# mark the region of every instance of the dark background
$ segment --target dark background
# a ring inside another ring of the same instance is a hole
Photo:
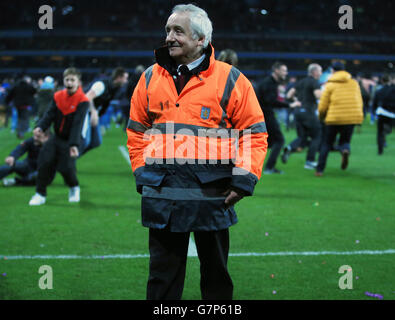
[[[213,23],[213,45],[217,54],[224,48],[233,48],[239,55],[239,68],[253,80],[269,72],[271,64],[278,60],[286,62],[291,75],[302,76],[310,62],[319,62],[325,70],[333,60],[341,59],[346,65],[346,69],[354,74],[363,73],[370,76],[393,71],[395,44],[393,17],[395,3],[388,0],[367,0],[363,1],[349,0],[301,0],[268,0],[264,1],[250,0],[236,1],[218,0],[192,2],[205,9]],[[35,78],[50,74],[59,79],[64,68],[74,66],[82,70],[86,81],[100,73],[107,73],[117,66],[122,66],[131,71],[140,63],[147,67],[153,63],[153,50],[164,44],[165,35],[164,26],[173,6],[187,1],[141,0],[135,1],[113,0],[81,1],[73,0],[40,0],[26,1],[19,0],[0,3],[0,79],[28,74]],[[53,30],[39,30],[38,23],[40,16],[37,9],[44,4],[53,7]],[[341,30],[337,24],[341,16],[338,12],[340,5],[350,5],[353,9],[353,30]],[[262,14],[263,8],[268,13]]]

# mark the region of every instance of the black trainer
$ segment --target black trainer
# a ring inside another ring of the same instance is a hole
[[[342,150],[341,155],[342,153],[341,168],[343,170],[345,170],[347,168],[348,164],[348,160],[350,152],[347,150]]]

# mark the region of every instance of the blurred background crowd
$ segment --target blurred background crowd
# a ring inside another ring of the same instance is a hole
[[[94,2],[71,0],[46,0],[30,1],[18,0],[0,3],[0,10],[3,14],[0,22],[0,127],[9,126],[16,128],[16,112],[12,102],[5,102],[9,90],[22,80],[35,90],[30,90],[29,116],[38,117],[40,106],[53,91],[62,87],[62,71],[71,66],[81,69],[84,88],[100,77],[109,76],[114,68],[122,65],[130,74],[130,83],[125,85],[113,102],[109,111],[127,109],[129,104],[130,88],[142,69],[151,65],[154,61],[153,50],[163,45],[165,38],[164,26],[169,13],[174,5],[183,2],[171,0],[118,1],[98,0]],[[340,60],[363,87],[366,102],[371,101],[383,74],[393,72],[395,42],[393,16],[395,3],[387,1],[363,0],[342,0],[324,1],[306,0],[297,2],[288,0],[246,0],[240,1],[218,0],[202,0],[195,3],[207,11],[214,28],[212,42],[217,54],[223,49],[230,48],[236,51],[238,56],[238,67],[254,84],[271,73],[272,64],[279,60],[287,64],[289,73],[284,88],[306,75],[306,67],[314,61],[323,67],[322,83],[328,74],[333,60]],[[39,15],[38,8],[42,5],[50,5],[53,11],[53,30],[41,30],[38,26]],[[349,5],[353,10],[353,30],[341,30],[337,24],[341,15],[338,11],[341,5]],[[116,117],[123,117],[120,110]]]

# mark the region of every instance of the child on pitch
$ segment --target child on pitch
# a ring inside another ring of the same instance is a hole
[[[60,172],[69,188],[69,202],[80,202],[80,188],[76,173],[76,160],[79,154],[79,146],[83,121],[89,106],[89,99],[85,96],[80,84],[81,74],[77,68],[68,68],[63,72],[63,77],[65,89],[55,92],[52,104],[44,115],[38,122],[34,132],[41,134],[53,124],[55,134],[51,137],[43,147],[38,158],[38,173],[36,187],[36,192],[30,200],[29,205],[43,205],[46,201],[47,187],[51,182],[57,169]]]

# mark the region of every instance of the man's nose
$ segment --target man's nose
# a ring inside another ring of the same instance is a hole
[[[166,43],[169,42],[174,42],[174,35],[173,31],[169,31],[167,34],[166,39]]]

